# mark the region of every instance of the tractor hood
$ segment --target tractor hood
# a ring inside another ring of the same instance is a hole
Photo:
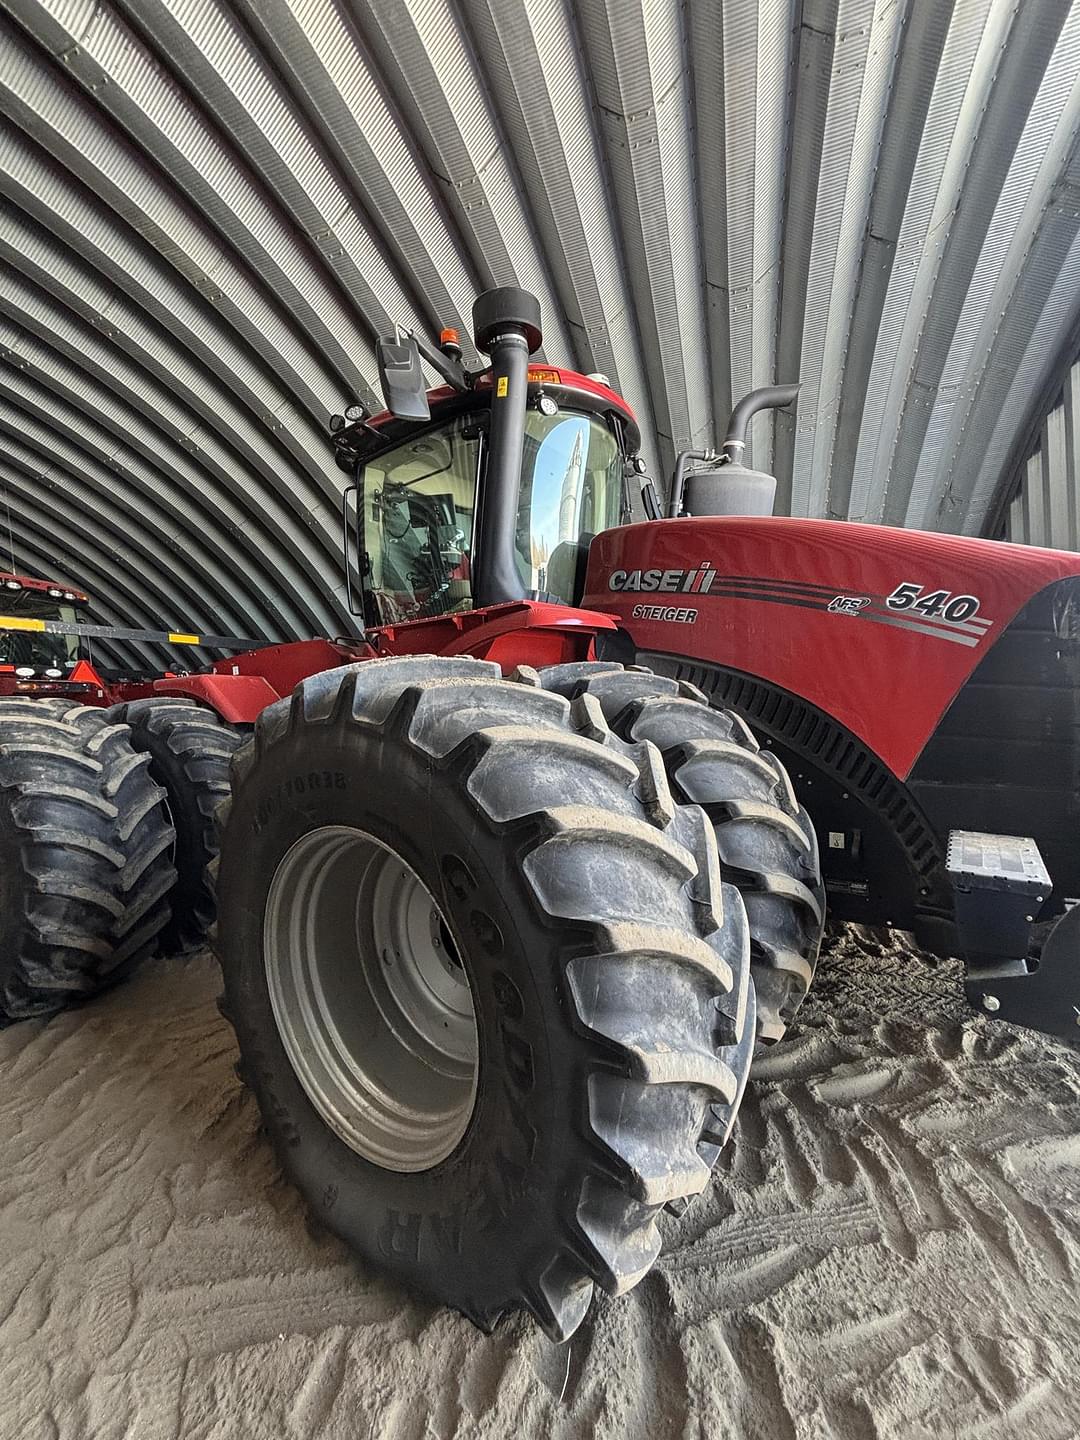
[[[939,720],[975,667],[1033,596],[1072,576],[1077,582],[1060,586],[1061,633],[1080,637],[1080,555],[990,541],[843,522],[726,517],[696,518],[630,525],[598,535],[590,550],[583,605],[617,616],[639,652],[669,655],[756,676],[812,703],[861,739],[900,777],[907,774]]]

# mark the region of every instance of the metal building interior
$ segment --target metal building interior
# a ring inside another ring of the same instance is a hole
[[[759,421],[752,460],[779,475],[781,511],[1076,545],[1076,414],[1072,401],[1080,268],[1080,12],[1065,0],[1004,4],[996,0],[762,0],[723,7],[479,0],[408,7],[395,0],[238,0],[5,0],[0,21],[0,486],[14,568],[57,576],[92,593],[98,621],[286,637],[350,632],[339,550],[340,476],[325,439],[327,417],[354,397],[375,404],[374,339],[395,325],[467,327],[474,294],[492,284],[522,284],[542,299],[548,358],[608,375],[639,414],[649,463],[663,479],[678,448],[717,442],[734,397],[774,379],[803,381],[798,413]],[[1039,464],[1068,474],[1067,509],[1043,525]]]
[[[502,1440],[937,1440],[1077,1440],[1080,1048],[1080,0],[0,0],[0,612],[0,919],[0,1440]],[[391,348],[414,385],[373,425],[343,411],[378,409]],[[426,397],[416,337],[379,347],[398,325],[464,343],[429,349]],[[643,485],[645,525],[624,525],[643,465],[669,510]]]

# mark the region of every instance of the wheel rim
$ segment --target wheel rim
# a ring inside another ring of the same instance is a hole
[[[270,997],[278,1030],[291,1064],[313,1105],[332,1130],[361,1157],[393,1171],[414,1172],[431,1168],[449,1156],[465,1134],[474,1107],[478,1069],[478,1037],[471,989],[451,932],[436,901],[412,868],[391,848],[366,832],[347,826],[327,826],[305,834],[281,859],[271,883],[264,923],[264,957]]]

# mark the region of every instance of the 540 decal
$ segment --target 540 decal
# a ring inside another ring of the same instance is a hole
[[[929,618],[943,620],[952,624],[961,624],[974,618],[979,612],[980,600],[971,594],[956,594],[944,589],[930,589],[913,582],[901,582],[886,599],[885,604],[890,610],[917,613]]]

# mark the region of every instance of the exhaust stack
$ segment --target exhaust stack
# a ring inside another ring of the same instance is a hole
[[[745,467],[741,462],[749,422],[759,410],[793,405],[801,386],[797,384],[759,387],[742,398],[733,409],[721,451],[684,451],[678,457],[672,482],[668,516],[674,519],[684,514],[695,516],[771,516],[774,507],[776,480],[772,475]],[[714,468],[688,471],[688,466],[695,461],[710,463]]]

